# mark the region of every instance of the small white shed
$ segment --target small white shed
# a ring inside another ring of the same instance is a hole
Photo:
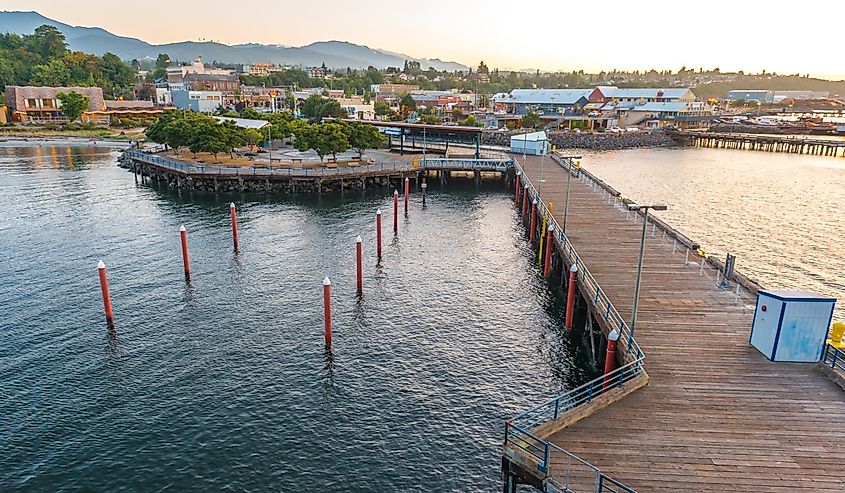
[[[818,294],[796,291],[759,291],[750,340],[752,345],[772,361],[797,362],[815,362],[821,359],[833,315],[836,299]]]
[[[545,131],[534,132],[522,134],[518,134],[511,136],[510,145],[510,149],[512,153],[535,155],[541,155],[548,154],[550,150],[550,146],[547,135]]]

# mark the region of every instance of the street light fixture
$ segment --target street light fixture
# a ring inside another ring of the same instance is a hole
[[[561,158],[567,162],[568,166],[568,172],[567,187],[565,197],[564,210],[564,214],[562,226],[562,232],[565,236],[566,230],[566,225],[568,213],[568,204],[571,181],[572,169],[574,160],[576,159],[580,160],[582,156],[561,156]],[[580,169],[580,161],[576,161],[574,165],[575,169]]]
[[[634,203],[629,203],[627,207],[629,211],[643,211],[643,225],[642,229],[640,250],[638,263],[636,280],[633,301],[633,306],[630,327],[630,338],[633,339],[637,316],[639,292],[640,291],[642,267],[643,266],[644,248],[646,237],[646,229],[648,221],[648,216],[649,210],[660,211],[664,211],[668,209],[667,205],[663,204],[642,205]]]

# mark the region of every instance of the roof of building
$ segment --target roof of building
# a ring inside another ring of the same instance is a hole
[[[620,88],[613,86],[600,86],[599,88],[604,96],[608,98],[653,99],[656,98],[673,99],[677,99],[687,95],[687,93],[691,92],[689,88]]]
[[[154,107],[154,102],[147,100],[106,100],[105,105],[106,109],[146,109]]]
[[[7,103],[11,106],[14,111],[22,111],[26,109],[25,99],[56,99],[57,94],[65,92],[76,92],[84,95],[89,98],[89,105],[87,111],[97,111],[104,110],[106,106],[102,89],[99,87],[81,87],[77,86],[67,87],[46,87],[24,86],[6,86],[5,93]]]
[[[594,89],[514,89],[508,94],[506,100],[497,102],[502,102],[522,104],[574,104],[583,98],[587,98]]]
[[[237,127],[251,129],[260,129],[271,124],[265,120],[248,119],[228,117],[215,116],[214,118],[221,122],[228,121],[234,122]]]
[[[532,142],[545,141],[549,139],[545,131],[534,132],[521,134],[516,134],[511,136],[511,141],[525,141]]]

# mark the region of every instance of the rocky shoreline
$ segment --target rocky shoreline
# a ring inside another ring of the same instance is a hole
[[[560,149],[568,149],[616,150],[634,148],[657,147],[665,147],[678,145],[663,131],[638,131],[636,132],[627,132],[613,133],[609,132],[581,133],[549,132],[550,143]],[[482,144],[488,145],[509,146],[511,136],[519,132],[485,132],[482,137]]]

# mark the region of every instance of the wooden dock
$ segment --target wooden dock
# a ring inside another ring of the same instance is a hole
[[[670,134],[675,141],[688,145],[710,148],[741,149],[771,152],[778,152],[804,154],[836,157],[845,154],[845,141],[830,139],[815,139],[811,138],[779,135],[766,135],[742,133],[675,131]]]
[[[845,393],[811,364],[772,363],[748,344],[755,299],[746,291],[738,300],[734,291],[716,289],[716,270],[706,265],[702,271],[698,257],[685,266],[686,249],[649,227],[635,337],[644,354],[649,385],[546,438],[550,442],[590,462],[606,474],[640,492],[698,491],[845,492]],[[586,265],[623,317],[630,318],[642,219],[614,205],[618,202],[588,180],[571,179],[566,233]],[[554,217],[562,224],[568,171],[552,160],[514,155],[546,202],[554,202]],[[544,182],[540,184],[542,160]]]

